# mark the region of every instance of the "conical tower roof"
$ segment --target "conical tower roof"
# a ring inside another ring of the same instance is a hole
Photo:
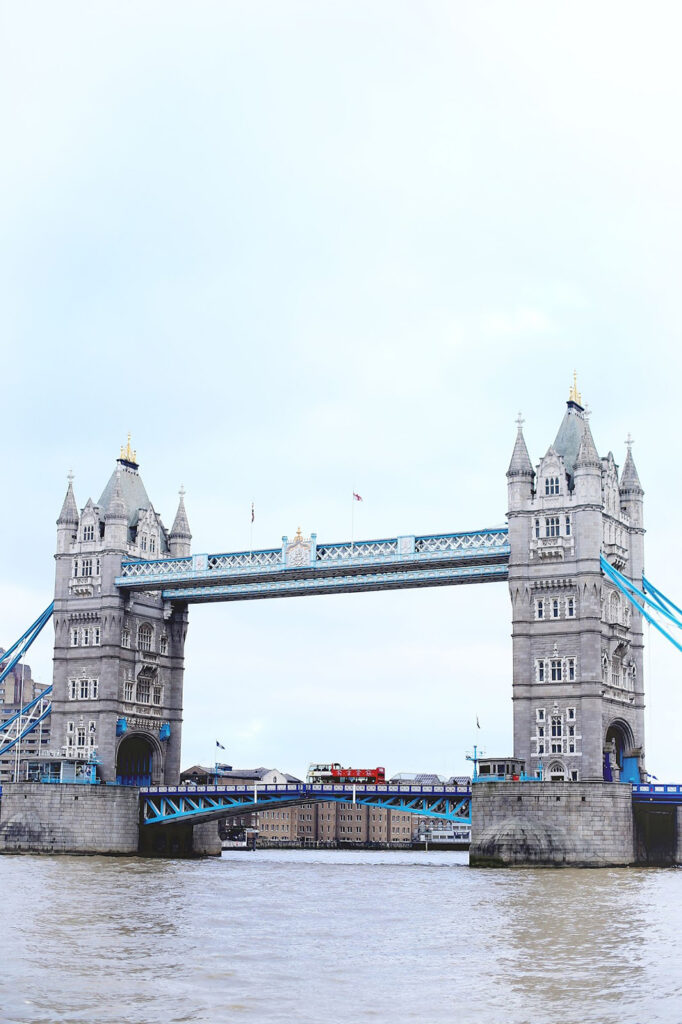
[[[507,477],[526,477],[531,479],[535,476],[522,429],[523,421],[519,413],[517,435],[509,466],[507,473]]]
[[[191,540],[192,537],[184,503],[184,487],[181,487],[179,494],[180,495],[178,507],[176,514],[169,536],[172,539]]]
[[[575,468],[582,467],[595,467],[601,469],[601,459],[596,448],[589,423],[586,419],[583,419],[583,433],[582,438],[575,463]]]
[[[128,520],[128,515],[125,501],[124,501],[121,488],[121,473],[120,468],[116,468],[115,475],[114,485],[109,502],[105,510],[105,516],[108,523],[117,520],[127,524]]]
[[[129,527],[134,527],[137,522],[140,510],[147,510],[152,506],[138,471],[139,467],[136,458],[136,453],[130,449],[130,434],[127,449],[122,447],[120,456],[117,460],[115,469],[101,495],[98,503],[101,508],[108,510],[118,481],[120,496],[124,504]]]
[[[69,472],[68,479],[68,485],[62,508],[57,521],[57,525],[77,525],[79,520],[79,514],[72,485],[73,479],[73,475]]]
[[[621,492],[635,492],[640,494],[644,494],[632,454],[632,440],[628,439],[627,443],[628,449],[620,480],[620,488]]]

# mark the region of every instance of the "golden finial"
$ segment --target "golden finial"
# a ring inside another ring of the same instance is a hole
[[[137,463],[136,451],[131,449],[131,433],[128,431],[127,440],[127,447],[121,446],[119,459],[134,463]]]
[[[573,384],[571,389],[569,393],[569,400],[577,404],[578,405],[582,406],[582,400],[581,395],[577,388],[577,374],[574,369],[573,376]]]
[[[303,539],[301,528],[299,525],[294,540],[295,544],[297,542],[301,542]]]

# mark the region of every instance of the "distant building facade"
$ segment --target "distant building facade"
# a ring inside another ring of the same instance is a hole
[[[30,665],[21,662],[10,671],[0,685],[0,729],[23,708],[47,689],[47,684],[40,683],[33,679]],[[26,736],[0,759],[0,784],[13,781],[18,767],[18,758],[35,757],[40,751],[49,748],[50,732],[49,717],[38,725],[35,730]],[[0,656],[6,652],[0,647]]]

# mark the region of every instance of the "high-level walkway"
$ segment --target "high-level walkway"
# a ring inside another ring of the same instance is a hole
[[[115,583],[122,591],[161,590],[164,600],[190,602],[242,600],[315,594],[351,592],[472,583],[507,579],[510,550],[507,529],[502,527],[461,533],[397,537],[377,540],[320,544],[314,533],[307,539],[298,534],[291,542],[284,536],[281,548],[218,554],[197,554],[185,557],[145,561],[124,561]]]

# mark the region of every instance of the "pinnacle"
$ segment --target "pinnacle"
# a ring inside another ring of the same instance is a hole
[[[531,480],[534,476],[534,472],[524,437],[522,427],[523,421],[519,413],[517,435],[512,455],[507,473],[508,477],[526,476]]]
[[[583,433],[578,452],[575,464],[575,468],[584,467],[597,467],[601,470],[601,460],[596,447],[588,420],[584,419],[584,424]]]
[[[184,487],[181,487],[178,507],[174,521],[169,536],[173,538],[191,540],[191,533],[184,503]]]
[[[73,474],[69,472],[68,479],[68,486],[60,514],[57,521],[58,525],[74,524],[77,525],[79,520],[78,508],[76,503],[72,484],[73,478]]]
[[[631,446],[632,442],[630,440],[628,444],[628,449],[620,480],[620,491],[634,491],[643,493],[638,473],[633,460]]]
[[[120,475],[120,467],[116,472],[115,486],[105,514],[107,522],[116,519],[127,521],[127,512],[126,505],[121,492]]]

